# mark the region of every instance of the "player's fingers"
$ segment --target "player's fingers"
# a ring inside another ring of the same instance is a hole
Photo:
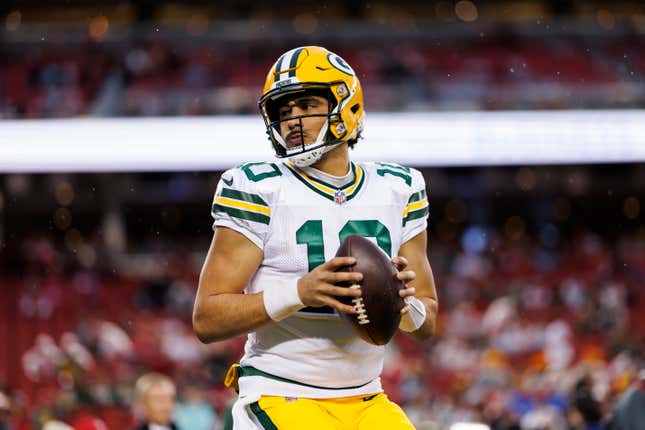
[[[416,274],[414,271],[410,270],[405,270],[407,271],[402,271],[397,273],[397,278],[405,283],[411,282],[412,281],[416,278]]]
[[[354,283],[358,283],[363,279],[363,275],[358,272],[329,272],[326,278],[327,281],[332,284],[337,284],[343,282]]]
[[[325,304],[334,308],[340,312],[342,312],[348,314],[354,314],[356,313],[356,309],[352,305],[348,305],[344,304],[337,300],[330,297],[328,297]]]
[[[335,257],[318,267],[324,270],[334,271],[347,266],[352,266],[356,264],[356,257]]]
[[[406,304],[401,310],[400,313],[402,315],[404,315],[409,312],[409,305]]]
[[[350,287],[342,287],[334,285],[329,285],[324,289],[323,293],[329,296],[334,297],[360,297],[362,293],[360,288],[357,284]]]
[[[405,298],[405,297],[414,296],[416,289],[413,287],[409,287],[404,289],[399,290],[399,293],[400,297]]]
[[[399,271],[403,270],[408,265],[408,261],[405,257],[401,256],[396,256],[391,260],[392,262]]]

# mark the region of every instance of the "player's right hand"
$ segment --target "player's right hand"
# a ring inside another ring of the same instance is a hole
[[[334,258],[322,264],[314,269],[306,275],[300,278],[297,283],[299,296],[302,302],[305,306],[316,307],[329,306],[341,312],[349,314],[357,313],[353,306],[347,305],[340,302],[336,297],[361,297],[361,292],[360,288],[350,288],[338,286],[336,284],[345,282],[351,284],[360,282],[363,278],[363,274],[356,272],[348,272],[336,271],[341,268],[354,265],[357,260],[353,257],[334,257]]]

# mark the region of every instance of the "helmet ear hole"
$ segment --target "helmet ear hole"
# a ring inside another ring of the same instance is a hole
[[[353,113],[356,114],[360,108],[360,104],[356,104],[354,105],[350,108]]]

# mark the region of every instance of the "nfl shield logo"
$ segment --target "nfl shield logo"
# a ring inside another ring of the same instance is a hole
[[[346,198],[345,192],[342,190],[337,190],[334,194],[334,202],[340,205],[346,202],[347,199]]]

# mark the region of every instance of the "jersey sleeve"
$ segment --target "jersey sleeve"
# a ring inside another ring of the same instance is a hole
[[[242,234],[250,240],[261,249],[263,250],[271,218],[271,210],[266,197],[259,192],[254,185],[239,168],[233,168],[223,173],[218,184],[212,204],[211,213],[214,220],[213,229],[219,226],[230,228]]]
[[[406,242],[427,228],[427,220],[429,212],[429,206],[426,189],[425,181],[421,173],[415,169],[410,169],[412,180],[409,194],[407,199],[407,203],[403,211],[402,218],[402,225],[403,229],[402,240],[402,244]]]

